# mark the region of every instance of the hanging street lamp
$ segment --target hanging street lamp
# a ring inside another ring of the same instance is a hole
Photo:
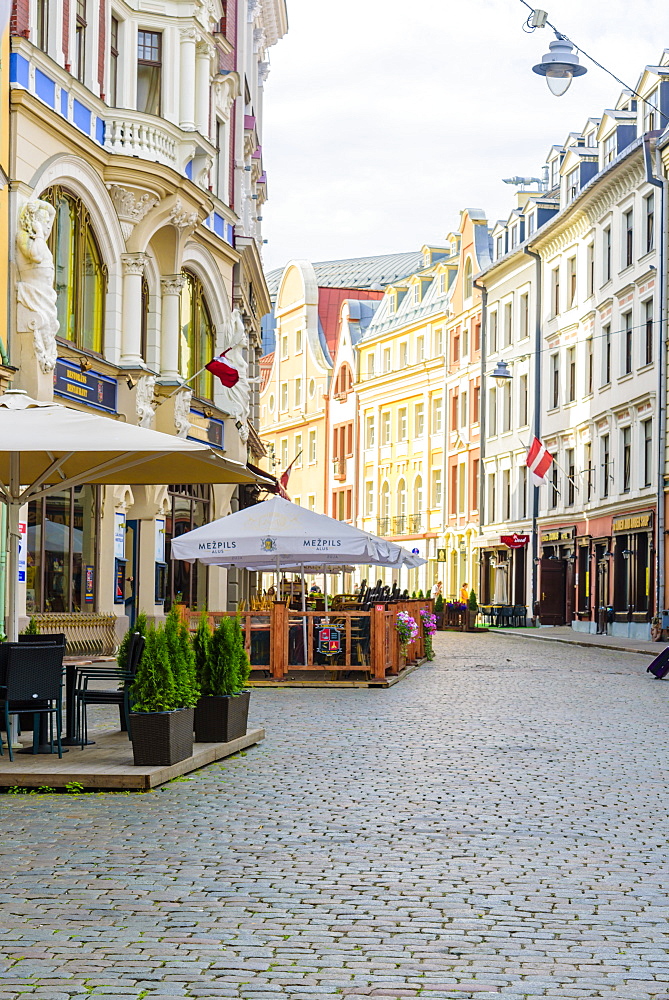
[[[549,44],[549,52],[544,55],[540,63],[532,67],[534,73],[545,76],[549,89],[554,96],[559,97],[565,94],[571,84],[573,78],[584,75],[587,71],[586,67],[580,65],[578,57],[574,51],[574,45],[564,36],[556,32],[556,39]]]

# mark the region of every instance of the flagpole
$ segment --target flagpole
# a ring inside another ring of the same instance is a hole
[[[192,376],[185,380],[170,393],[162,399],[158,401],[157,406],[162,405],[162,404],[184,388],[192,381],[205,371],[207,366],[205,365]]]

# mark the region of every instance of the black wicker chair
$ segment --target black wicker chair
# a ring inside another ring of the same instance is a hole
[[[0,708],[3,712],[5,729],[8,735],[9,761],[13,761],[10,716],[29,712],[33,717],[33,754],[38,752],[41,717],[49,719],[49,741],[53,752],[55,715],[55,734],[59,757],[62,757],[61,737],[62,719],[62,685],[64,646],[29,643],[4,643],[0,697]],[[0,743],[0,754],[4,751]]]
[[[131,636],[127,652],[126,669],[87,667],[78,669],[76,685],[74,693],[77,711],[77,732],[82,750],[88,744],[88,723],[87,708],[92,705],[119,705],[121,724],[128,732],[130,738],[129,716],[130,714],[129,691],[144,650],[145,640],[141,633],[135,632]],[[88,687],[91,680],[115,680],[120,684],[116,689],[106,690]]]

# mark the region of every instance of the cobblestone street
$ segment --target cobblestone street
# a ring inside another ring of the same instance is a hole
[[[0,924],[4,941],[0,1000],[28,995],[50,1000],[228,997],[244,1000],[394,997],[449,998],[669,998],[666,750],[669,686],[650,679],[642,656],[503,637],[449,633],[436,636],[437,658],[390,690],[264,689],[253,693],[251,719],[267,725],[268,739],[254,750],[149,794],[4,796]]]

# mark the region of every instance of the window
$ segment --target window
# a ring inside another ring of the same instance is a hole
[[[472,423],[478,424],[480,420],[480,396],[481,392],[480,385],[475,385],[473,392],[472,415]]]
[[[453,336],[451,356],[452,362],[452,367],[458,364],[460,360],[460,343],[459,326]]]
[[[528,411],[528,377],[526,374],[520,376],[519,383],[519,423],[521,427],[527,426],[529,414]]]
[[[580,168],[578,167],[570,171],[566,176],[566,183],[567,201],[573,200],[578,194],[580,185],[579,182],[579,176]]]
[[[473,323],[473,351],[477,353],[480,349],[481,339],[481,324],[479,320],[475,320]]]
[[[390,488],[388,482],[384,482],[381,490],[380,503],[380,510],[381,516],[386,522],[385,532],[389,531],[389,527],[387,523],[390,516]]]
[[[297,354],[302,353],[302,331],[297,329],[295,336],[295,350]]]
[[[496,519],[496,475],[494,472],[487,475],[487,523],[494,523]]]
[[[509,432],[511,429],[512,419],[511,421],[512,404],[511,385],[508,380],[502,389],[502,432]]]
[[[633,245],[634,241],[633,236],[633,210],[631,209],[623,213],[623,267],[630,266],[633,262]]]
[[[216,167],[215,171],[216,193],[220,199],[227,204],[230,198],[230,156],[230,135],[229,122],[217,118],[215,127],[216,131]]]
[[[463,514],[465,512],[466,498],[466,467],[465,463],[459,463],[458,468],[458,505],[457,509],[459,514]]]
[[[469,328],[467,324],[464,324],[462,334],[462,356],[463,358],[469,355]]]
[[[443,329],[437,329],[434,334],[434,353],[435,357],[440,358],[443,354]]]
[[[443,401],[441,396],[434,398],[432,404],[432,433],[441,433],[442,429],[442,413]]]
[[[309,445],[308,458],[309,464],[314,464],[317,460],[317,429],[309,430]]]
[[[472,298],[473,292],[473,271],[471,258],[468,258],[465,265],[464,278],[464,298],[468,299]]]
[[[603,230],[602,239],[603,237],[603,281],[606,282],[611,279],[611,251],[612,247],[611,242],[611,227],[609,226]]]
[[[526,236],[528,237],[535,233],[536,226],[536,217],[534,211],[526,216]]]
[[[119,22],[117,18],[112,15],[110,30],[110,52],[109,75],[109,102],[112,107],[118,107],[118,81],[119,59]],[[48,0],[43,0],[45,7]]]
[[[391,349],[392,348],[388,347],[383,349],[383,369],[384,373],[390,373],[392,365],[391,356]]]
[[[162,62],[161,56],[162,40],[162,33],[139,30],[137,38],[137,110],[147,114],[159,116],[161,112],[161,84]]]
[[[491,354],[497,351],[498,335],[498,315],[497,311],[491,311],[489,318],[489,342],[488,349]]]
[[[593,496],[594,490],[594,481],[592,463],[592,444],[588,442],[585,445],[584,451],[586,480],[586,501],[590,502]]]
[[[654,327],[653,310],[653,303],[652,299],[644,303],[645,332],[644,343],[643,364],[651,364],[653,360]]]
[[[497,391],[494,387],[489,389],[488,408],[488,435],[492,437],[497,434]]]
[[[436,509],[440,508],[442,504],[442,472],[440,469],[432,470],[432,502],[431,506]]]
[[[52,205],[55,211],[55,217],[49,240],[49,247],[53,255],[55,270],[55,285],[60,337],[85,350],[102,354],[104,335],[104,320],[107,272],[103,264],[88,211],[78,198],[59,187],[52,187],[40,197]]]
[[[552,289],[551,294],[552,314],[554,317],[559,315],[560,309],[560,278],[559,267],[555,267],[552,272]]]
[[[612,372],[611,369],[611,329],[610,324],[606,324],[603,328],[602,342],[603,348],[602,385],[608,385],[611,381]]]
[[[373,515],[374,509],[374,485],[372,481],[365,481],[365,513],[367,517]]]
[[[415,405],[414,412],[414,432],[416,437],[422,437],[425,431],[424,408],[424,403],[419,403]]]
[[[425,357],[425,342],[423,336],[416,337],[416,362],[418,363],[423,361]]]
[[[624,349],[623,366],[623,373],[628,374],[632,371],[633,363],[633,340],[632,317],[632,312],[628,311],[622,317],[624,329],[624,338],[623,345]]]
[[[288,384],[285,382],[280,384],[280,409],[285,412],[288,408]]]
[[[479,504],[480,462],[478,458],[473,460],[472,465],[472,493],[471,502],[472,510],[478,510]]]
[[[504,470],[502,473],[502,519],[505,521],[509,521],[511,514],[511,475],[510,470]]]
[[[623,475],[622,492],[628,492],[631,488],[631,427],[624,427],[621,432],[621,437],[622,465]]]
[[[468,423],[468,395],[467,391],[462,391],[460,398],[460,427],[467,427]]]
[[[446,273],[442,272],[439,276],[439,290],[440,294],[444,294],[446,290]]]
[[[594,385],[594,349],[593,338],[589,337],[585,342],[586,356],[586,395],[592,394]]]
[[[658,128],[659,114],[657,110],[658,94],[657,89],[648,95],[644,104],[644,132],[653,131]]]
[[[281,467],[282,471],[286,470],[288,466],[288,439],[282,439],[280,445]]]
[[[559,175],[560,159],[561,158],[557,157],[551,161],[550,166],[550,178],[551,190],[555,189],[559,183]]]
[[[375,419],[374,415],[367,415],[365,422],[365,448],[373,448],[375,444]]]
[[[500,259],[504,254],[504,241],[502,236],[498,236],[496,239],[496,259]]]
[[[75,38],[76,76],[81,83],[85,82],[86,64],[86,40],[87,18],[87,0],[76,0]]]
[[[457,429],[458,423],[459,393],[457,389],[451,393],[451,406],[450,427],[451,431]]]
[[[402,342],[399,349],[400,365],[400,369],[402,370],[408,366],[409,362],[408,343],[406,342]]]
[[[567,260],[567,308],[571,308],[575,305],[576,301],[576,257],[574,256]]]
[[[311,511],[315,511],[315,496],[313,495],[309,495],[307,499],[307,505],[309,510]]]
[[[303,463],[302,462],[302,451],[303,453],[302,435],[298,433],[295,437],[294,445],[295,453],[294,468],[301,468]]]
[[[371,353],[367,355],[367,376],[370,378],[374,376],[375,372],[375,359],[374,354]]]
[[[609,434],[604,434],[601,438],[601,453],[602,481],[601,495],[604,499],[609,496],[610,464],[610,441]]]
[[[643,467],[643,486],[650,486],[652,483],[652,471],[653,467],[652,454],[652,419],[647,419],[642,422]]]
[[[567,506],[572,506],[575,502],[575,452],[573,448],[566,449],[565,457],[566,461],[567,485]]]
[[[516,225],[512,226],[510,231],[511,239],[511,249],[515,249],[518,244],[518,232],[519,228],[517,223]]]
[[[297,496],[292,497],[292,502],[298,506],[301,506],[301,497]]]
[[[407,407],[403,407],[398,410],[397,432],[398,434],[398,441],[406,441],[408,434]]]
[[[521,465],[519,469],[519,481],[518,485],[519,493],[518,516],[521,518],[527,518],[527,495],[528,473],[528,467],[525,465]]]
[[[559,494],[559,472],[556,463],[556,457],[554,454],[552,457],[550,486],[549,493],[549,507],[553,509],[557,507]]]
[[[296,410],[300,408],[302,404],[302,378],[298,376],[295,380],[294,390],[295,406]]]
[[[281,359],[284,360],[288,359],[289,355],[288,338],[286,334],[281,337]]]
[[[616,156],[617,135],[615,131],[604,140],[603,149],[603,165],[606,166],[614,160]]]
[[[520,316],[520,331],[519,335],[521,340],[527,338],[529,335],[529,295],[527,293],[520,295],[520,302],[519,306]]]
[[[413,299],[414,305],[420,304],[421,300],[421,282],[415,284],[413,290]]]
[[[594,254],[594,244],[589,244],[586,249],[586,273],[587,285],[586,294],[588,297],[592,296],[594,289],[594,275],[595,271]]]
[[[512,302],[507,302],[504,307],[504,342],[505,346],[509,346],[512,342]]]
[[[557,408],[560,400],[559,385],[560,372],[559,369],[559,356],[557,353],[552,355],[550,361],[551,367],[550,404],[552,409]]]
[[[49,16],[49,4],[50,0],[36,0],[35,40],[35,44],[44,52],[48,52]]]
[[[419,523],[424,510],[422,476],[417,476],[414,481],[414,491],[413,512]]]
[[[381,445],[389,445],[391,441],[391,414],[389,410],[386,410],[381,412]]]
[[[576,399],[576,347],[571,347],[567,349],[567,365],[568,387],[568,401],[573,403]]]
[[[645,231],[645,237],[644,244],[646,254],[654,249],[654,194],[652,193],[644,199]]]

